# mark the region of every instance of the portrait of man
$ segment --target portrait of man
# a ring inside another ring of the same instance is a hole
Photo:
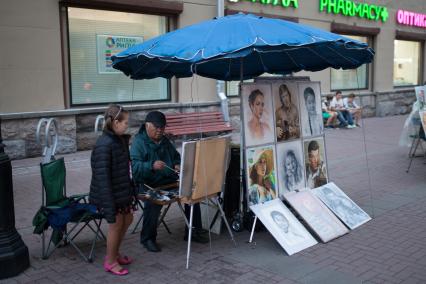
[[[319,83],[313,82],[308,83],[299,83],[299,92],[301,92],[300,97],[303,98],[301,104],[302,132],[304,137],[317,136],[323,134],[323,126],[321,106],[320,93]]]
[[[304,142],[305,162],[306,184],[307,187],[312,189],[323,185],[327,183],[327,173],[325,161],[324,146],[323,139],[316,139],[314,140],[309,140]]]
[[[273,84],[272,88],[273,88],[275,111],[275,124],[276,130],[277,142],[284,141],[292,139],[296,139],[300,137],[299,109],[298,108],[297,83],[280,83],[278,84]]]
[[[290,224],[288,220],[283,213],[275,210],[271,211],[270,215],[273,221],[277,227],[278,227],[288,240],[289,243],[293,243],[297,242],[302,241],[304,237],[293,228]]]
[[[271,86],[270,84],[262,84],[244,83],[241,88],[242,92],[243,108],[244,114],[243,118],[244,122],[244,126],[245,142],[246,146],[251,146],[268,143],[272,143],[274,140],[273,122]]]
[[[284,190],[280,193],[290,192],[295,190],[304,188],[305,186],[304,172],[303,157],[302,155],[303,153],[300,141],[291,141],[293,142],[282,143],[277,145],[277,169],[279,180],[279,188]]]
[[[330,183],[314,190],[314,194],[318,196],[330,209],[333,212],[351,229],[353,229],[363,224],[371,219],[369,215],[365,212],[357,205],[339,188],[333,183]]]

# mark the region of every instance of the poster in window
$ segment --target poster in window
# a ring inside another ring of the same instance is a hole
[[[143,42],[143,37],[129,36],[100,35],[96,35],[97,47],[97,52],[98,74],[107,74],[122,73],[121,71],[117,70],[112,67],[112,62],[111,57],[122,51],[135,45]]]

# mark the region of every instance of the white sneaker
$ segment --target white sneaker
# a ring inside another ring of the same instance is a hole
[[[350,129],[356,128],[356,126],[354,125],[348,125],[347,128]]]

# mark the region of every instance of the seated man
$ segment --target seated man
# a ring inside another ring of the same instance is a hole
[[[325,128],[334,128],[335,119],[337,118],[337,112],[331,110],[330,104],[333,98],[333,96],[331,95],[327,95],[326,100],[322,102],[322,112],[323,118],[326,122],[325,124]]]
[[[138,134],[134,137],[130,152],[132,167],[133,179],[138,184],[144,184],[154,188],[163,185],[175,182],[179,177],[177,173],[180,167],[180,155],[170,141],[164,136],[164,132],[166,124],[166,118],[164,114],[158,111],[152,111],[146,115],[145,123],[141,126]],[[140,237],[140,241],[150,252],[159,252],[160,250],[156,242],[158,221],[162,206],[149,201],[145,201],[144,208],[143,226]],[[206,243],[208,239],[202,230],[200,206],[197,203],[194,207],[194,218],[193,223],[195,228],[192,239],[197,242]],[[189,218],[189,206],[185,205],[185,215]],[[186,239],[188,230],[186,228]]]
[[[342,95],[341,91],[337,91],[335,96],[332,100],[330,104],[331,110],[337,112],[337,117],[340,122],[340,126],[343,127],[350,128],[354,128],[356,127],[353,123],[352,115],[351,114],[344,106]]]
[[[358,106],[354,100],[355,98],[355,94],[351,93],[348,97],[343,100],[344,106],[344,107],[348,109],[348,110],[355,119],[356,126],[360,127],[360,124],[359,124],[361,117],[362,112],[361,107]]]

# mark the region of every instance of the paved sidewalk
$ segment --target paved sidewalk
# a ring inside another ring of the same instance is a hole
[[[32,234],[31,219],[41,203],[41,184],[38,165],[40,158],[26,159],[13,162],[16,226],[30,250],[31,267],[19,276],[0,283],[25,283],[29,282],[46,283],[108,283],[118,281],[132,283],[368,283],[426,283],[426,170],[425,159],[419,158],[414,160],[410,173],[406,174],[408,148],[401,148],[397,145],[405,116],[365,119],[363,128],[349,130],[326,130],[326,144],[330,178],[372,216],[373,220],[344,236],[325,244],[319,244],[290,257],[286,255],[282,249],[268,232],[255,233],[255,244],[248,244],[249,232],[235,234],[238,245],[234,247],[225,231],[221,236],[213,235],[211,245],[193,244],[189,270],[185,270],[186,254],[186,244],[183,240],[184,221],[174,205],[166,218],[172,234],[168,234],[162,226],[159,230],[159,242],[163,248],[162,253],[152,254],[141,247],[138,234],[126,234],[122,251],[135,258],[135,263],[130,266],[130,274],[120,278],[104,272],[101,266],[105,250],[105,242],[99,242],[96,248],[96,258],[93,264],[84,263],[71,247],[58,249],[48,260],[40,260],[41,245],[39,236]],[[65,156],[67,171],[68,194],[87,192],[90,181],[89,151]],[[88,249],[90,233],[84,233],[77,242]],[[367,148],[368,160],[365,153],[363,131]]]

